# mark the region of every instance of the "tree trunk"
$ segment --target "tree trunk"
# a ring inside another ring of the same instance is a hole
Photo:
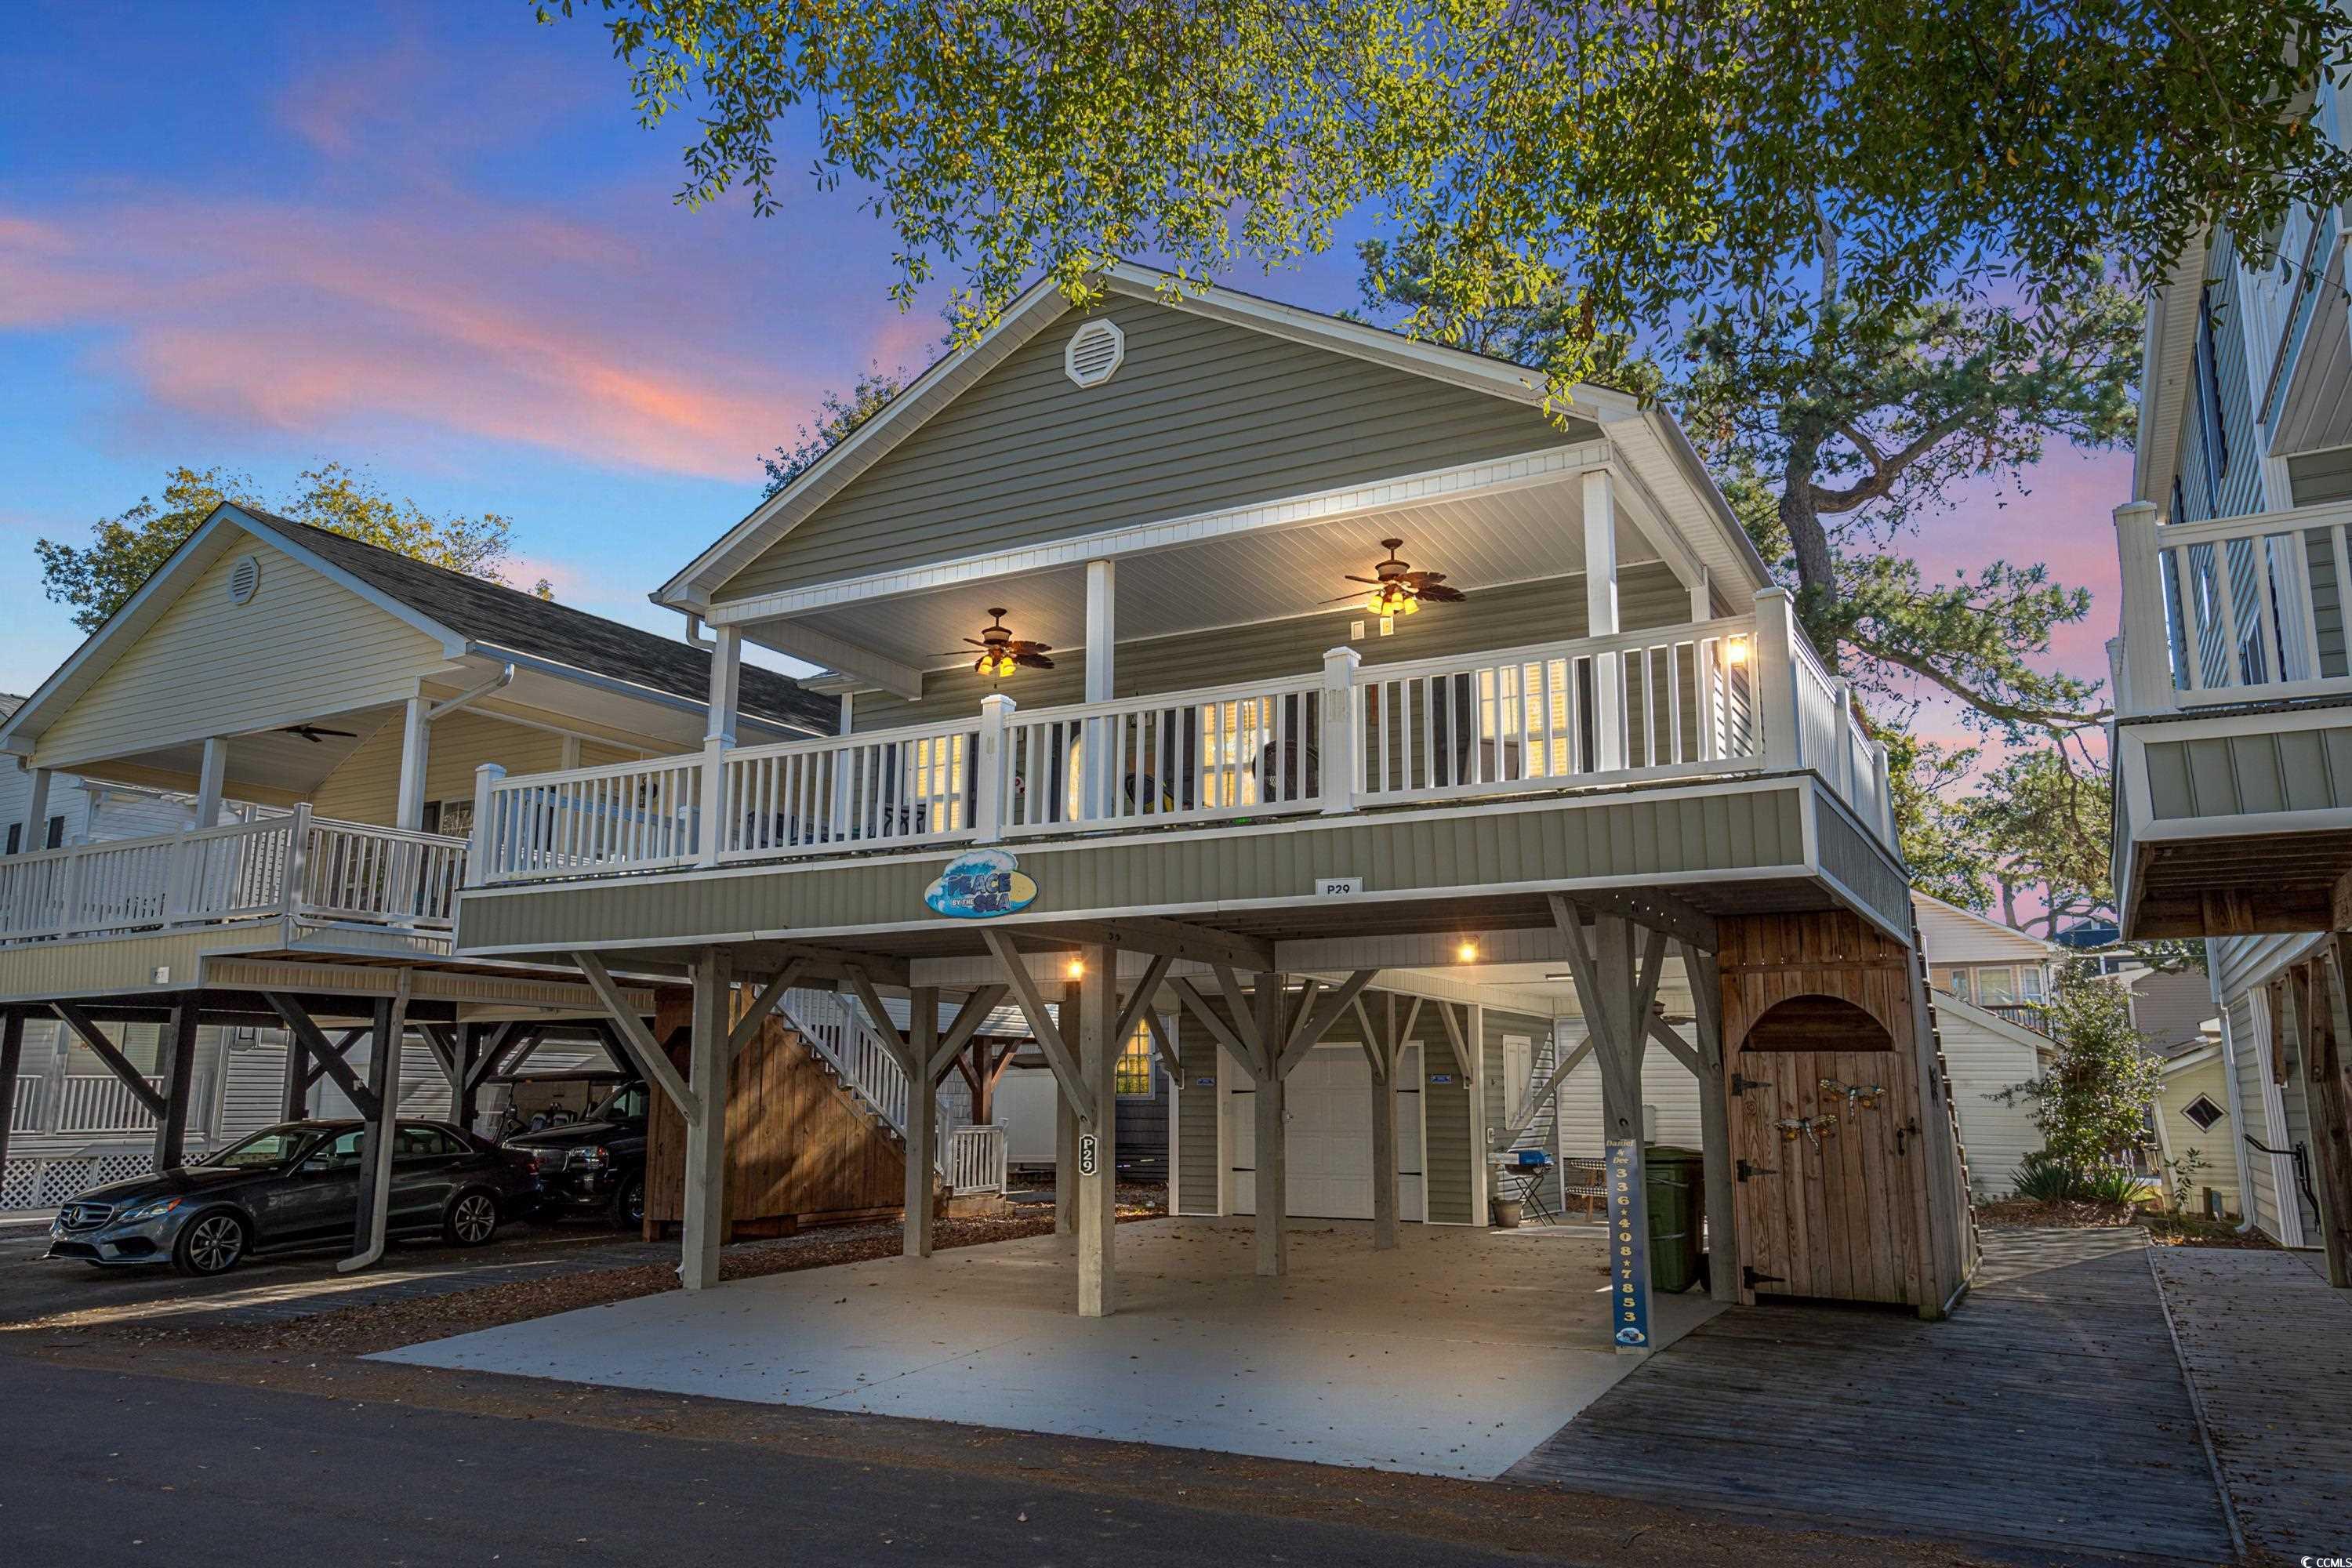
[[[1829,623],[1829,607],[1835,603],[1836,574],[1834,558],[1824,528],[1811,500],[1812,483],[1822,437],[1816,431],[1801,430],[1791,434],[1779,505],[1779,517],[1789,536],[1798,574],[1796,614],[1832,675],[1839,670],[1838,639]]]

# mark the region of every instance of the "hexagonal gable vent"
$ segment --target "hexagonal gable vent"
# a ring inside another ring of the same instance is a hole
[[[228,595],[233,604],[242,605],[251,601],[257,592],[261,572],[260,563],[257,556],[249,554],[238,559],[232,567],[227,584]]]
[[[1098,318],[1081,326],[1069,340],[1065,351],[1066,371],[1072,382],[1082,387],[1092,387],[1108,381],[1123,362],[1125,348],[1124,331],[1113,321]]]

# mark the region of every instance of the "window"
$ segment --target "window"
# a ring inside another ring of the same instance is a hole
[[[2223,1120],[2226,1113],[2208,1098],[2200,1094],[2182,1110],[2182,1114],[2202,1131],[2210,1131],[2215,1124]]]
[[[1935,984],[1937,989],[1963,1001],[1969,1001],[1971,997],[1969,971],[1962,969],[1948,969],[1936,972]]]
[[[2039,1004],[2044,1000],[2043,973],[2039,966],[2023,966],[2019,970],[2020,986],[2020,995],[2026,1001]]]
[[[2228,471],[2229,456],[2223,414],[2217,332],[2211,287],[2208,284],[2200,292],[2199,332],[2195,350],[2200,377],[2200,400],[2205,459],[2211,499],[2219,510],[2219,486]]]
[[[1119,1099],[1152,1099],[1156,1094],[1154,1048],[1148,1024],[1139,1023],[1124,1045],[1116,1064],[1114,1078],[1115,1092]]]
[[[275,1169],[289,1163],[315,1135],[306,1128],[282,1127],[263,1131],[213,1154],[201,1163],[206,1165],[234,1169]]]
[[[47,820],[45,848],[55,849],[64,847],[66,818],[61,815],[50,816]]]
[[[1975,973],[1979,1004],[1987,1006],[2009,1005],[2017,1001],[2014,972],[2007,967],[1998,968],[1979,968]]]
[[[20,851],[22,845],[23,826],[22,823],[12,823],[7,827],[5,854],[14,856]]]

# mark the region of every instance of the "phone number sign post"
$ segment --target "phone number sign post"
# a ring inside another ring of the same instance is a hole
[[[1641,1144],[1635,1140],[1611,1140],[1606,1148],[1612,1288],[1612,1323],[1613,1342],[1620,1350],[1645,1352],[1650,1348],[1649,1276],[1646,1258],[1646,1207]]]

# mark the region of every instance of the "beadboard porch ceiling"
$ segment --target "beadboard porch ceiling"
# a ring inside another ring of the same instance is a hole
[[[1123,642],[1318,614],[1344,617],[1362,590],[1348,575],[1368,576],[1385,553],[1381,540],[1402,537],[1401,555],[1415,568],[1444,573],[1448,585],[1468,590],[1581,573],[1585,568],[1580,487],[1573,477],[1562,481],[1325,521],[1223,536],[1206,542],[1119,557],[1117,569],[1117,632]],[[1052,644],[1057,659],[1084,647],[1087,568],[1075,564],[877,601],[867,600],[796,616],[789,624],[925,670],[953,669],[969,664],[974,654],[951,652],[988,623],[987,610],[1002,605],[1015,637]],[[1660,553],[1622,509],[1616,530],[1620,567],[1656,561]],[[754,641],[772,634],[781,651],[793,652],[782,627],[747,627]],[[1473,614],[1465,606],[1432,606],[1423,614]]]

